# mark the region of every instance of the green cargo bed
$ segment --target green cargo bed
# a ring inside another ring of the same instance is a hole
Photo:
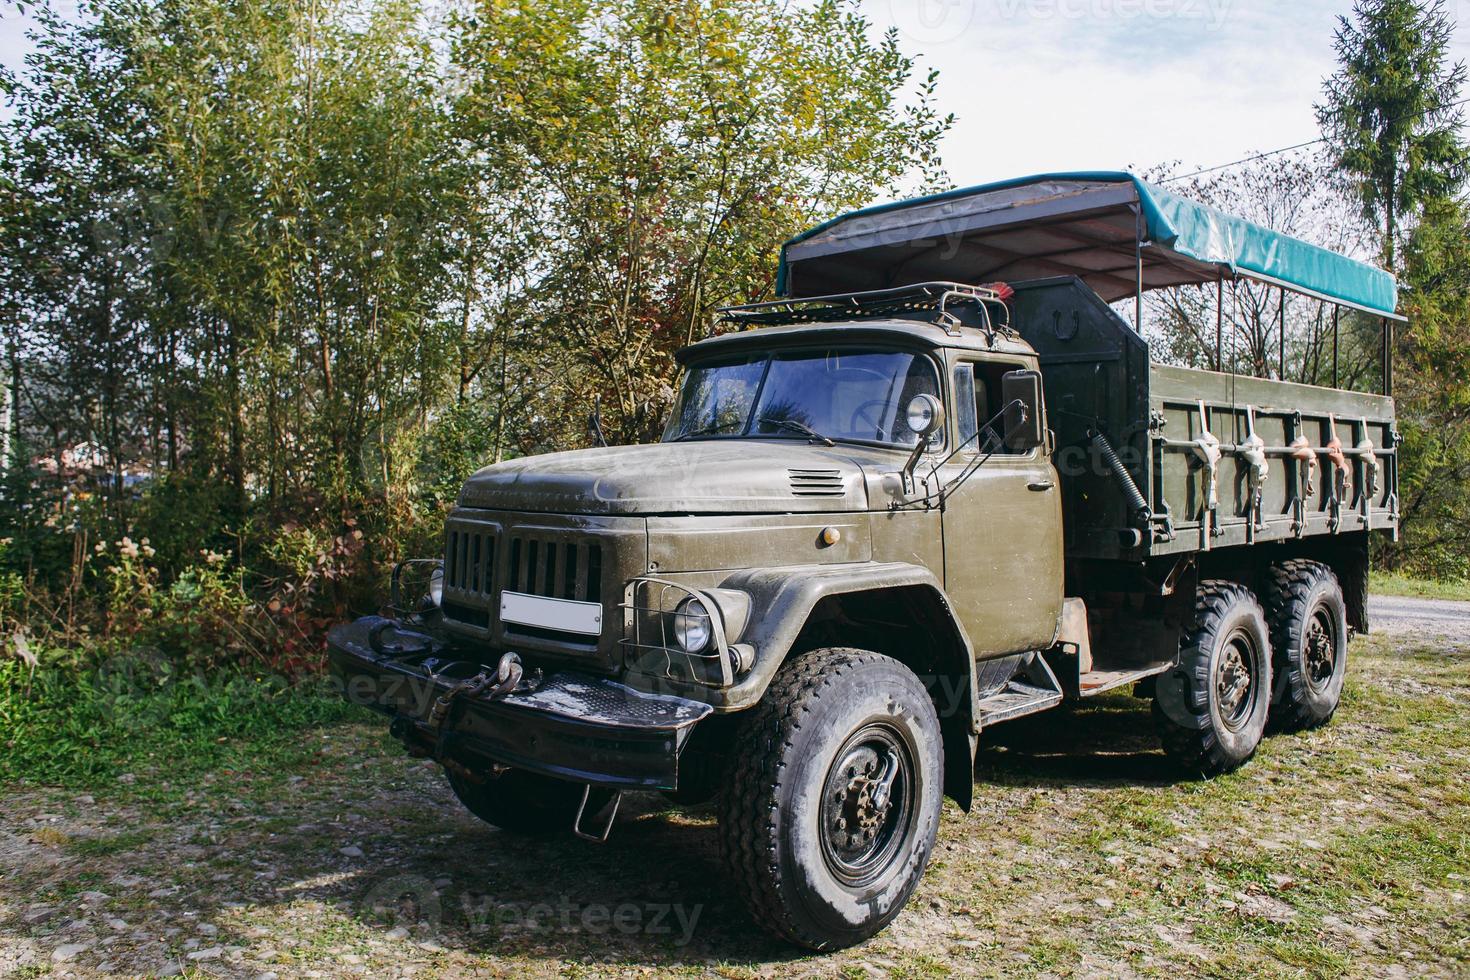
[[[1016,283],[1013,322],[1040,356],[1050,425],[1057,435],[1056,463],[1064,489],[1067,550],[1070,558],[1142,560],[1150,557],[1256,543],[1382,529],[1396,532],[1398,522],[1396,444],[1392,399],[1384,396],[1163,365],[1150,361],[1147,343],[1091,289],[1074,277]],[[1201,439],[1207,430],[1220,445],[1214,477],[1215,508],[1208,509],[1210,480]],[[1253,466],[1244,449],[1252,424],[1264,457],[1263,480],[1252,481]],[[1129,478],[1124,481],[1108,463],[1102,441],[1113,450]],[[1334,432],[1344,451],[1336,464],[1328,448]],[[1147,507],[1135,507],[1130,481]]]

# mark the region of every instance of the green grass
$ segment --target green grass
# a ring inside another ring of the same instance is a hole
[[[1470,726],[1470,654],[1446,644],[1375,635],[1354,641],[1345,700],[1332,724],[1311,732],[1271,735],[1247,767],[1214,780],[1182,779],[1161,755],[1145,702],[1120,694],[985,731],[971,812],[947,804],[931,866],[907,909],[889,929],[861,947],[820,956],[792,950],[757,933],[722,875],[710,809],[673,810],[659,797],[630,796],[607,846],[554,837],[529,845],[478,824],[455,803],[437,767],[405,757],[376,718],[275,701],[242,707],[243,719],[222,726],[218,710],[179,714],[175,702],[158,716],[176,720],[140,744],[127,730],[114,735],[156,757],[123,757],[137,781],[122,786],[64,767],[65,785],[9,786],[0,796],[0,822],[47,855],[0,879],[0,906],[77,905],[84,890],[108,892],[107,911],[131,923],[181,923],[183,932],[108,947],[117,972],[147,974],[184,955],[194,921],[217,926],[217,942],[245,949],[240,974],[379,974],[539,976],[928,977],[1293,977],[1470,976]],[[474,910],[564,902],[608,904],[674,902],[703,909],[690,945],[674,946],[669,936],[477,930]],[[442,880],[438,925],[405,941],[387,935],[392,920],[365,902],[385,882]],[[0,920],[0,963],[8,931],[47,951],[63,941],[60,916],[36,930]],[[118,873],[141,874],[149,880],[132,889],[115,884]],[[195,749],[216,755],[206,767],[178,757]],[[80,966],[96,966],[101,949],[83,955]],[[341,854],[347,843],[363,848],[363,859]],[[61,816],[28,831],[40,812]]]
[[[153,771],[183,777],[199,772],[276,766],[301,754],[299,732],[361,714],[318,684],[291,686],[242,672],[220,672],[210,676],[136,672],[118,669],[77,672],[56,668],[31,671],[16,662],[0,666],[0,783],[22,781],[72,788],[113,786],[124,773],[144,782]]]
[[[1470,601],[1470,580],[1436,580],[1416,578],[1397,573],[1375,571],[1371,573],[1369,587],[1371,593],[1392,596],[1415,597]]]

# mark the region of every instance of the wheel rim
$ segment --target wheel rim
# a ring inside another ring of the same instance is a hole
[[[825,780],[820,810],[822,851],[827,866],[834,876],[849,886],[860,887],[871,883],[886,871],[900,851],[914,813],[914,763],[906,743],[892,726],[879,723],[866,726],[852,734],[838,751]]]
[[[1308,623],[1303,641],[1302,660],[1303,674],[1309,689],[1315,694],[1322,694],[1330,684],[1336,669],[1337,653],[1337,626],[1334,618],[1325,606],[1319,604]]]
[[[1246,629],[1236,629],[1227,639],[1217,663],[1215,682],[1218,709],[1225,727],[1236,732],[1246,725],[1253,715],[1258,692],[1257,675],[1259,652],[1254,639]]]

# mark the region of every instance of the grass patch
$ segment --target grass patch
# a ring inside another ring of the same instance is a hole
[[[1122,694],[988,730],[983,737],[975,803],[968,815],[948,805],[931,865],[908,909],[874,940],[849,950],[811,956],[762,937],[730,893],[706,811],[671,810],[662,799],[631,796],[604,848],[556,836],[531,845],[478,824],[457,805],[434,766],[404,757],[379,720],[363,711],[361,724],[336,724],[288,700],[242,708],[241,734],[223,735],[216,711],[201,714],[127,763],[135,783],[87,791],[29,787],[0,800],[0,817],[17,826],[43,812],[54,822],[23,835],[49,851],[0,883],[0,900],[81,908],[83,891],[107,891],[108,911],[135,925],[165,920],[185,931],[135,946],[126,938],[81,955],[84,967],[111,959],[119,973],[150,974],[185,955],[194,920],[219,927],[215,942],[244,948],[233,973],[373,974],[595,976],[638,972],[664,976],[909,978],[976,977],[1303,978],[1470,975],[1470,727],[1470,652],[1383,634],[1354,640],[1345,699],[1333,723],[1314,731],[1269,736],[1249,766],[1216,780],[1185,779],[1163,759],[1146,702]],[[473,910],[556,910],[564,900],[580,906],[676,907],[701,913],[684,946],[664,932],[594,934],[553,925],[535,931],[507,926],[481,931]],[[44,947],[67,941],[60,912],[31,933]],[[216,755],[209,771],[179,776],[198,765],[178,757],[196,742]],[[421,886],[385,915],[379,907],[389,882]],[[148,879],[133,887],[118,883],[119,872]],[[411,930],[403,940],[388,931],[395,922]]]
[[[112,786],[126,773],[139,780],[155,771],[172,777],[239,768],[265,769],[303,752],[300,730],[335,723],[361,712],[316,684],[290,685],[240,672],[182,675],[163,670],[106,667],[77,672],[58,668],[29,670],[18,664],[0,664],[0,783],[23,781],[70,788]]]
[[[1429,598],[1465,601],[1470,601],[1470,580],[1438,580],[1414,578],[1403,574],[1376,571],[1371,573],[1369,587],[1371,593],[1392,596]]]

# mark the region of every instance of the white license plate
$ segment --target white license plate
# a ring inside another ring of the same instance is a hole
[[[501,593],[500,614],[501,622],[598,637],[602,631],[603,606],[597,603],[557,599],[505,591]]]

